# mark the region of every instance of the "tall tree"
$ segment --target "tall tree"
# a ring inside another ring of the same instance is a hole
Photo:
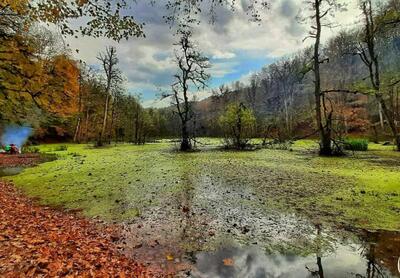
[[[257,89],[259,86],[259,79],[257,75],[255,74],[253,74],[250,78],[250,85],[247,89],[246,96],[246,101],[253,112],[256,110],[257,94]]]
[[[111,97],[111,91],[114,86],[118,85],[118,83],[122,81],[121,73],[117,66],[119,61],[117,57],[116,47],[109,46],[111,47],[107,47],[105,52],[99,54],[97,58],[101,62],[105,77],[106,78],[105,95],[104,111],[101,131],[99,135],[98,144],[102,146],[106,132],[108,120],[109,109]]]
[[[361,7],[364,19],[364,35],[362,41],[359,45],[357,52],[363,62],[368,69],[369,77],[375,97],[389,126],[395,142],[398,151],[400,151],[400,133],[399,133],[395,117],[385,99],[383,90],[382,81],[380,61],[378,52],[376,48],[376,43],[379,31],[380,31],[379,26],[376,25],[371,0],[366,0],[361,2]]]
[[[321,40],[323,27],[331,26],[328,17],[337,9],[341,7],[335,0],[309,0],[311,1],[306,1],[311,13],[307,19],[312,22],[311,29],[307,38],[311,38],[314,39],[312,63],[311,68],[314,74],[314,94],[316,123],[320,138],[320,155],[325,155],[329,156],[333,154],[332,137],[332,117],[333,111],[327,108],[325,94],[321,88],[321,72],[320,65],[327,60],[321,58]]]
[[[181,124],[181,140],[180,151],[186,151],[192,149],[189,131],[189,122],[192,117],[192,112],[189,91],[192,89],[198,90],[203,89],[207,86],[207,82],[210,76],[206,71],[210,66],[209,59],[200,52],[192,41],[192,31],[188,27],[177,31],[180,38],[176,44],[177,48],[175,52],[175,61],[178,67],[178,71],[174,76],[175,80],[171,87],[173,93],[164,96],[172,96]]]

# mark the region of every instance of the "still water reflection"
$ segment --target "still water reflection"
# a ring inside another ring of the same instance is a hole
[[[16,175],[22,172],[23,171],[23,167],[8,167],[4,168],[0,168],[0,177],[11,176]]]
[[[329,277],[337,278],[341,277],[374,278],[400,277],[399,261],[400,249],[400,240],[399,233],[385,231],[370,233],[372,232],[359,232],[360,243],[350,243],[344,238],[336,242],[333,248],[324,249],[322,246],[315,249],[315,253],[304,256],[285,254],[269,254],[257,247],[228,247],[222,248],[215,252],[206,252],[198,253],[194,258],[195,266],[189,277],[203,278],[207,277],[220,278],[229,278],[233,277],[244,278],[256,278],[279,277],[291,278],[312,277],[324,278]],[[319,226],[317,230],[317,237],[324,237]]]
[[[292,255],[268,255],[260,249],[254,248],[240,248],[230,247],[224,248],[212,253],[200,253],[196,255],[196,264],[195,269],[191,272],[190,277],[196,277],[230,278],[232,277],[245,278],[284,277],[289,278],[314,277],[356,277],[360,278],[364,277],[368,278],[377,277],[399,277],[393,265],[392,272],[381,263],[369,258],[363,256],[360,246],[348,246],[340,245],[334,252],[320,256],[312,255],[303,257]]]

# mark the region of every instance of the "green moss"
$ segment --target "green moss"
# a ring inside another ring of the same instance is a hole
[[[400,154],[392,151],[392,147],[371,144],[368,152],[347,157],[323,158],[315,155],[316,141],[305,140],[294,143],[293,151],[269,150],[262,150],[251,152],[217,151],[204,151],[184,154],[172,151],[172,146],[166,142],[142,146],[120,145],[97,149],[87,145],[68,145],[62,148],[57,145],[44,145],[39,147],[41,152],[58,154],[58,160],[42,164],[10,178],[30,196],[40,197],[41,203],[73,209],[82,209],[86,216],[100,216],[107,220],[126,220],[139,215],[152,206],[156,206],[181,194],[194,191],[197,183],[217,182],[221,187],[242,189],[251,188],[262,202],[253,205],[277,208],[281,210],[299,211],[319,221],[340,222],[358,227],[376,229],[400,230],[399,216],[400,208]],[[209,139],[206,144],[216,144],[219,139]],[[246,205],[253,201],[243,200]]]

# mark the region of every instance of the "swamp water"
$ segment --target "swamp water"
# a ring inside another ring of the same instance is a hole
[[[11,176],[17,175],[22,172],[24,168],[22,167],[8,167],[4,168],[0,168],[0,177]]]
[[[204,157],[196,161],[179,159],[170,153],[145,153],[135,156],[134,164],[122,149],[120,157],[110,150],[109,157],[71,156],[58,164],[48,164],[47,170],[31,169],[22,173],[29,178],[20,183],[31,189],[39,188],[51,198],[65,191],[74,192],[83,200],[79,205],[94,215],[114,216],[119,219],[123,216],[123,235],[119,243],[124,253],[159,273],[161,277],[174,273],[176,277],[212,278],[236,277],[240,278],[269,277],[400,277],[397,264],[400,253],[400,234],[382,231],[374,233],[338,230],[316,220],[312,222],[298,213],[279,209],[274,202],[290,190],[294,194],[290,204],[283,202],[286,207],[298,201],[297,195],[306,194],[302,190],[322,190],[324,183],[319,183],[319,175],[296,176],[291,172],[261,168],[256,171],[248,172],[250,160],[242,160],[242,165],[234,164],[235,160]],[[68,169],[62,175],[63,180],[59,180],[58,171]],[[122,168],[121,158],[125,158],[124,163],[130,167]],[[335,178],[334,183],[341,183],[343,179]],[[95,169],[95,159],[101,161]],[[94,198],[84,199],[86,193]],[[299,182],[308,186],[297,187]],[[290,185],[282,188],[283,182]],[[108,173],[106,169],[117,169]],[[270,162],[280,164],[280,160]],[[79,202],[78,196],[73,202]],[[57,189],[62,184],[62,190]],[[318,186],[312,187],[315,182]]]
[[[142,212],[140,217],[125,223],[124,236],[121,242],[127,255],[144,264],[159,270],[160,275],[178,273],[177,277],[218,278],[310,277],[400,277],[398,262],[400,254],[400,234],[395,232],[339,231],[313,223],[292,213],[284,213],[265,207],[265,200],[260,198],[249,188],[231,186],[213,181],[206,175],[199,180],[192,180],[191,186],[184,186],[180,192],[167,198],[157,205]]]

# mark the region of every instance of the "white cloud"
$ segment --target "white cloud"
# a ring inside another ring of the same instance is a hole
[[[215,54],[211,57],[214,59],[231,59],[236,57],[236,54],[232,52],[224,52],[217,50]]]
[[[142,102],[143,107],[148,108],[148,107],[161,108],[168,107],[175,104],[171,96],[167,98],[160,99],[162,98],[147,100]],[[209,91],[207,90],[203,90],[201,91],[189,94],[189,99],[193,100],[194,98],[198,101],[205,99],[211,96],[213,94]]]
[[[208,72],[210,73],[212,77],[216,78],[220,78],[226,76],[226,75],[234,72],[236,67],[240,65],[240,62],[238,61],[234,61],[230,60],[232,61],[228,61],[220,62],[216,61],[209,70]]]

